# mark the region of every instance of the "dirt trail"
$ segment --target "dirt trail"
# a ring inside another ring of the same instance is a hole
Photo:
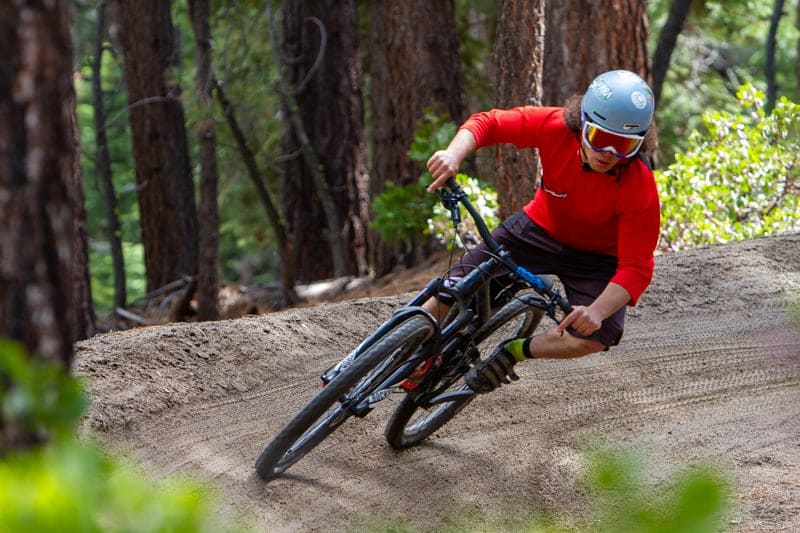
[[[710,463],[724,467],[734,483],[737,511],[729,520],[730,531],[800,531],[800,338],[789,315],[787,301],[800,299],[800,235],[704,248],[658,258],[655,280],[636,308],[630,310],[623,344],[609,352],[571,361],[536,361],[520,366],[521,381],[479,399],[422,446],[398,454],[390,449],[381,436],[393,399],[362,420],[351,421],[279,479],[265,485],[254,476],[253,462],[265,444],[317,390],[319,371],[337,360],[407,300],[407,296],[360,299],[236,320],[143,328],[98,336],[78,345],[76,368],[87,380],[94,401],[83,430],[161,475],[190,475],[213,482],[226,509],[251,515],[263,531],[323,531],[348,529],[375,515],[400,517],[413,527],[431,530],[454,516],[472,512],[497,517],[512,507],[535,513],[585,515],[587,507],[578,484],[588,442],[641,451],[648,465],[648,482],[655,486],[692,462]]]

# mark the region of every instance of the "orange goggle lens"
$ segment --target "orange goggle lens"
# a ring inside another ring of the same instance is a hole
[[[632,156],[640,148],[645,136],[635,135],[627,135],[615,133],[605,129],[594,123],[586,121],[583,126],[583,134],[584,138],[592,149],[597,152],[610,152],[620,158],[624,158]]]

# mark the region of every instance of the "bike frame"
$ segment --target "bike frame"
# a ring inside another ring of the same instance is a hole
[[[518,316],[522,318],[513,334],[518,336],[531,331],[542,314],[529,312],[528,306],[542,309],[556,322],[559,307],[565,314],[571,311],[569,304],[553,286],[549,278],[540,278],[514,263],[508,251],[494,240],[480,215],[452,178],[440,193],[444,205],[449,209],[454,226],[460,223],[460,205],[464,206],[473,217],[490,257],[460,279],[434,279],[405,306],[397,311],[354,350],[321,376],[325,388],[298,412],[262,452],[256,463],[257,473],[267,481],[279,475],[314,448],[350,416],[364,417],[376,403],[403,389],[401,385],[422,363],[437,362],[436,367],[427,371],[422,388],[412,394],[410,390],[399,404],[387,428],[387,438],[392,446],[402,448],[407,442],[413,445],[428,436],[468,404],[474,392],[462,385],[450,390],[481,356],[480,350],[495,343],[494,334]],[[493,310],[489,283],[500,266],[511,272],[509,285],[514,301],[502,302]],[[445,402],[451,402],[431,410],[431,425],[406,439],[406,425],[415,411]],[[442,325],[422,306],[430,299],[445,294],[454,300]],[[531,293],[515,294],[520,279],[533,289]]]
[[[423,315],[434,325],[434,334],[411,356],[392,369],[388,366],[378,372],[391,371],[368,395],[350,407],[354,415],[363,417],[369,412],[374,404],[383,399],[424,361],[438,354],[448,354],[465,343],[465,336],[470,337],[492,317],[488,280],[497,266],[504,265],[516,276],[523,280],[535,290],[536,294],[530,293],[522,296],[530,306],[542,309],[557,323],[556,312],[560,307],[566,315],[571,311],[570,305],[554,287],[549,279],[537,276],[515,263],[506,249],[495,241],[482,218],[459,185],[452,179],[448,181],[447,190],[439,190],[443,204],[449,209],[454,226],[458,225],[461,219],[459,205],[463,205],[475,221],[478,231],[489,249],[491,256],[468,274],[449,287],[442,278],[434,279],[404,307],[398,310],[371,335],[333,369],[340,371],[350,365],[357,357],[368,349],[388,331],[411,316]],[[422,305],[431,298],[445,293],[453,298],[456,316],[442,328],[439,323]],[[432,405],[475,394],[469,390],[449,392],[424,401],[424,405]],[[476,304],[473,309],[469,304],[474,300]]]

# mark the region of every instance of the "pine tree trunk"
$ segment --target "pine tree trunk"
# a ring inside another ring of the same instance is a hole
[[[186,276],[194,277],[197,273],[198,253],[198,223],[187,141],[183,108],[180,100],[180,88],[171,82],[170,68],[175,55],[174,36],[169,0],[122,0],[120,4],[121,18],[121,34],[125,57],[125,70],[127,82],[141,228],[144,246],[148,291],[153,291]]]
[[[97,17],[97,29],[95,37],[94,56],[92,63],[92,99],[95,133],[95,165],[101,194],[101,198],[106,218],[106,232],[112,259],[114,283],[114,308],[125,308],[127,299],[126,276],[121,234],[121,228],[118,213],[117,197],[112,178],[111,160],[106,132],[106,114],[104,96],[102,92],[102,61],[104,49],[103,44],[105,37],[105,21],[106,3],[102,2],[96,9]]]
[[[402,185],[416,183],[424,169],[423,165],[411,160],[408,156],[416,128],[429,107],[435,114],[443,114],[459,125],[465,118],[464,89],[455,20],[453,0],[411,0],[400,2],[389,0],[376,0],[369,3],[371,20],[370,34],[371,126],[371,146],[372,160],[370,192],[373,197],[384,191],[386,182]],[[385,274],[397,266],[410,266],[430,253],[431,249],[418,239],[408,244],[393,247],[383,244],[376,248],[374,263],[377,275]]]
[[[646,0],[565,0],[561,2],[546,2],[545,17],[546,26],[542,101],[544,105],[563,105],[567,98],[575,94],[583,94],[591,81],[598,75],[609,70],[624,69],[633,71],[649,82],[651,74],[648,52],[649,23]],[[658,166],[657,138],[654,138],[653,149],[646,154],[654,166]]]
[[[197,72],[196,82],[198,97],[204,116],[197,128],[200,164],[199,249],[198,279],[197,290],[197,318],[202,321],[219,319],[219,219],[217,199],[217,188],[218,180],[216,146],[216,125],[214,120],[211,39],[209,24],[209,0],[189,0],[190,13],[195,36]]]
[[[72,51],[68,22],[68,2],[62,0],[44,4],[36,4],[19,7],[17,3],[4,3],[0,8],[0,49],[8,60],[0,71],[0,136],[4,146],[0,153],[0,247],[2,258],[0,262],[0,326],[0,336],[18,340],[34,355],[70,368],[73,351],[72,347],[80,321],[76,316],[87,302],[76,302],[74,295],[88,292],[73,289],[73,283],[86,279],[86,262],[78,243],[80,237],[75,217],[83,208],[75,203],[82,199],[75,173],[77,156],[72,120],[75,102],[72,81]],[[0,441],[9,441],[0,412]]]
[[[284,31],[283,56],[294,59],[286,63],[285,91],[287,130],[283,144],[284,154],[298,154],[285,162],[281,184],[281,203],[294,247],[294,262],[298,279],[308,281],[346,275],[365,275],[368,270],[369,241],[367,230],[369,218],[368,176],[366,166],[366,145],[364,137],[361,66],[358,45],[357,11],[355,1],[307,0],[287,0],[283,2]]]
[[[545,16],[546,28],[544,54],[544,73],[542,99],[543,105],[562,105],[569,96],[584,93],[591,80],[603,72],[615,69],[626,69],[635,72],[647,80],[651,76],[647,45],[649,25],[645,0],[564,0],[559,2],[546,2]]]
[[[495,108],[507,108],[523,105],[540,105],[541,101],[544,18],[544,0],[532,2],[525,0],[503,0],[500,5],[495,53],[497,74]],[[533,197],[538,181],[540,170],[537,152],[530,149],[520,150],[512,146],[498,145],[493,148],[494,158],[494,180],[498,194],[499,216],[505,218],[522,207]]]

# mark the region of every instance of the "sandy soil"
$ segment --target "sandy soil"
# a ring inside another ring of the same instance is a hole
[[[425,444],[399,454],[387,446],[381,434],[395,400],[389,398],[364,420],[352,420],[279,479],[265,485],[254,475],[253,463],[265,444],[317,390],[319,372],[343,356],[409,296],[362,298],[234,320],[149,327],[98,336],[77,345],[76,371],[86,378],[93,401],[83,431],[159,475],[190,476],[210,481],[218,490],[223,509],[252,516],[260,531],[321,531],[355,529],[370,516],[384,515],[421,530],[433,530],[455,516],[476,513],[490,518],[516,512],[587,517],[587,504],[578,482],[590,442],[641,452],[646,460],[647,483],[655,487],[692,463],[712,464],[724,468],[732,482],[736,508],[726,520],[729,531],[800,531],[800,340],[786,303],[800,298],[800,234],[706,248],[658,257],[655,279],[638,306],[630,311],[623,344],[609,352],[570,361],[533,361],[520,366],[521,381],[478,399]]]

